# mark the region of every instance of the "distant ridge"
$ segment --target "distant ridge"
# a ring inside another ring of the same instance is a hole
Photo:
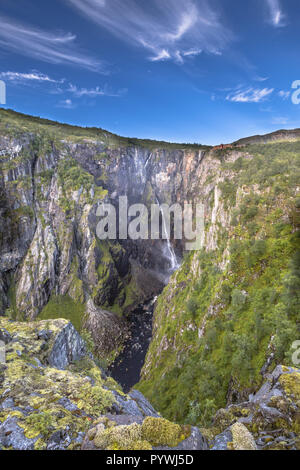
[[[169,147],[181,149],[189,149],[209,150],[214,146],[196,143],[176,143],[151,139],[145,139],[130,137],[123,137],[98,127],[85,127],[64,123],[17,112],[13,110],[0,107],[0,120],[7,118],[18,121],[18,124],[35,124],[47,127],[51,129],[56,129],[65,130],[69,134],[71,133],[76,136],[85,136],[88,138],[108,138],[114,140],[116,144],[131,146],[142,146],[150,149],[157,148],[164,148]],[[300,139],[300,129],[285,130],[283,129],[268,134],[251,136],[240,139],[230,144],[226,144],[225,147],[233,146],[269,143],[273,141],[286,140],[296,140]]]
[[[208,150],[212,148],[212,146],[195,143],[175,143],[150,139],[144,139],[132,137],[123,137],[108,131],[99,127],[84,127],[60,122],[21,113],[17,112],[13,110],[0,107],[0,122],[4,119],[9,120],[13,124],[24,126],[28,129],[32,125],[36,126],[37,125],[52,131],[64,131],[67,135],[71,135],[77,137],[96,138],[100,138],[120,146],[139,146],[151,149],[158,148],[189,149],[198,150]]]
[[[296,140],[300,139],[300,129],[286,130],[279,130],[268,134],[262,135],[251,136],[246,138],[239,139],[239,140],[233,143],[233,145],[240,145],[259,144],[268,143],[273,141],[284,140]]]

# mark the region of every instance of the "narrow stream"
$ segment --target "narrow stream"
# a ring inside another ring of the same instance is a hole
[[[155,305],[157,298],[156,296],[152,301],[140,306],[132,312],[127,318],[130,325],[130,336],[124,346],[123,350],[111,366],[108,371],[113,378],[121,385],[125,393],[128,393],[132,387],[140,381],[140,375],[152,337],[152,324]],[[162,217],[162,233],[163,237],[166,241],[162,254],[166,261],[165,283],[167,284],[172,274],[179,268],[179,264],[167,230],[167,226],[165,216],[157,198],[156,201],[159,206]]]
[[[152,323],[155,304],[157,297],[150,302],[137,308],[129,315],[128,320],[131,327],[131,333],[130,337],[125,344],[124,349],[109,369],[110,375],[122,386],[125,393],[129,392],[131,388],[139,382],[141,370],[144,364],[146,355],[148,350],[152,335]]]

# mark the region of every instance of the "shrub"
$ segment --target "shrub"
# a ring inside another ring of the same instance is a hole
[[[192,401],[190,404],[189,412],[187,417],[187,421],[192,425],[204,426],[208,426],[212,424],[212,419],[217,410],[217,408],[214,400],[210,399],[206,399],[202,402]]]
[[[220,190],[221,188],[223,198],[226,204],[226,206],[230,205],[231,206],[235,206],[236,202],[236,197],[237,187],[235,183],[227,179],[222,183],[219,184]]]
[[[198,303],[196,298],[195,297],[191,297],[187,303],[187,306],[188,314],[189,312],[194,319],[196,316],[197,311],[198,307]]]
[[[274,319],[275,327],[276,334],[274,339],[275,353],[276,360],[279,362],[287,360],[287,363],[291,364],[290,351],[292,344],[295,340],[299,339],[299,334],[295,323],[289,320],[286,314],[286,310],[284,304],[280,303],[276,309],[276,314]]]
[[[241,379],[246,378],[250,376],[252,371],[252,367],[251,362],[255,344],[253,340],[247,335],[235,336],[236,348],[232,358],[232,369],[233,373]]]
[[[222,284],[220,295],[220,301],[226,304],[229,304],[231,301],[231,295],[232,289],[229,283],[225,281]]]
[[[234,289],[232,293],[232,306],[233,306],[235,310],[240,311],[243,309],[246,303],[247,298],[246,294],[242,291],[237,289]]]
[[[253,245],[251,250],[254,256],[258,258],[262,256],[266,253],[267,244],[265,240],[256,240]]]
[[[147,417],[144,421],[142,425],[142,434],[143,440],[147,441],[154,446],[162,446],[177,447],[178,443],[186,437],[182,435],[182,429],[178,424],[172,423],[162,418]]]
[[[242,220],[244,223],[249,221],[255,217],[258,213],[258,207],[253,205],[249,207],[244,211],[243,209],[241,212]]]

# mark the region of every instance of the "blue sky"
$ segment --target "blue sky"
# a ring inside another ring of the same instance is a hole
[[[292,83],[300,78],[300,40],[300,2],[296,0],[54,0],[47,2],[36,0],[0,0],[0,77],[7,85],[7,107],[26,113],[79,125],[98,126],[120,135],[181,142],[196,142],[210,144],[233,141],[241,137],[280,129],[300,127],[300,106],[292,103]]]

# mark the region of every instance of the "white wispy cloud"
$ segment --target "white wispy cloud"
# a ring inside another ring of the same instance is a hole
[[[57,107],[67,109],[74,109],[76,106],[72,101],[71,99],[68,99],[60,101],[57,105]]]
[[[273,117],[272,122],[272,124],[277,125],[287,125],[289,122],[289,118],[280,116],[276,117]]]
[[[171,58],[171,56],[167,50],[166,49],[162,49],[164,50],[159,51],[156,56],[153,56],[149,58],[150,60],[154,62],[159,61],[167,60]]]
[[[182,54],[186,57],[189,57],[198,55],[202,53],[204,51],[201,49],[190,49],[192,50],[186,51]]]
[[[243,90],[240,89],[228,94],[226,97],[227,102],[228,101],[240,103],[258,103],[263,101],[274,92],[274,88],[269,88],[259,89],[251,87]]]
[[[291,92],[290,94],[290,91],[280,90],[278,93],[278,94],[283,100],[287,100],[290,96]]]
[[[81,98],[93,98],[105,96],[114,97],[120,97],[127,93],[129,89],[125,88],[114,91],[106,83],[103,87],[97,86],[93,88],[80,87],[69,82],[64,79],[65,78],[55,79],[46,74],[40,72],[35,70],[28,72],[22,72],[8,71],[0,72],[0,79],[10,82],[10,86],[34,86],[38,85],[41,87],[47,87],[47,92],[51,94],[56,94],[65,95],[72,94],[74,98],[80,99]],[[66,99],[59,102],[57,106],[65,108],[72,108],[75,106],[71,99]]]
[[[36,82],[59,83],[63,83],[65,79],[57,80],[56,80],[45,74],[41,73],[37,71],[33,71],[28,73],[24,73],[8,71],[6,72],[2,72],[0,73],[0,77],[1,79],[13,82],[21,82],[23,83],[28,81],[31,82]]]
[[[270,79],[268,78],[270,77],[255,76],[254,79],[255,81],[260,82],[264,82]]]
[[[101,27],[106,29],[123,40],[139,46],[145,48],[149,60],[154,61],[172,60],[181,63],[188,58],[195,57],[203,52],[220,55],[233,39],[233,34],[224,25],[221,20],[221,15],[211,7],[211,3],[207,0],[154,0],[146,3],[139,0],[64,0],[71,4],[92,21],[96,23]]]
[[[266,0],[269,11],[269,20],[274,27],[282,27],[286,25],[286,17],[281,7],[279,0]]]
[[[23,55],[31,57],[42,61],[56,64],[60,63],[79,66],[87,69],[100,71],[104,67],[101,62],[83,53],[78,51],[75,42],[76,36],[70,33],[65,33],[59,32],[57,33],[44,31],[34,27],[17,22],[4,16],[0,16],[0,48]]]
[[[98,86],[94,88],[86,89],[88,88],[80,88],[75,85],[71,84],[70,83],[68,90],[69,92],[74,94],[74,96],[78,97],[78,98],[86,96],[87,97],[91,97],[93,98],[101,96],[105,96],[116,97],[120,96],[124,94],[128,91],[127,89],[123,89],[119,90],[116,92],[113,91],[106,85],[102,88]]]

